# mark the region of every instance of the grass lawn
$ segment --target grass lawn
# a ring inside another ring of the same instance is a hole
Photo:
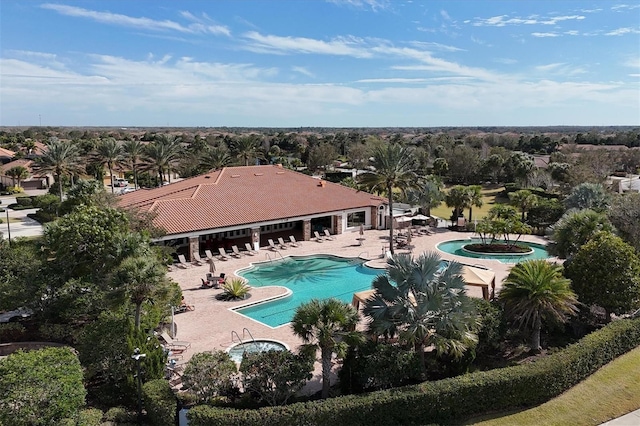
[[[598,425],[640,408],[640,347],[611,362],[599,370],[593,375],[558,397],[536,407],[523,411],[484,418],[476,419],[466,423],[485,426],[538,425]],[[490,403],[490,396],[488,396],[487,402]]]
[[[472,211],[473,219],[477,219],[479,220],[487,215],[490,208],[496,204],[507,203],[509,199],[498,197],[498,195],[503,192],[504,188],[502,185],[484,185],[482,190],[483,198],[483,206],[479,208],[475,206]],[[446,220],[449,220],[452,212],[452,208],[447,207],[444,202],[436,208],[431,209],[431,214]],[[464,213],[466,218],[468,219],[468,209],[465,209]]]

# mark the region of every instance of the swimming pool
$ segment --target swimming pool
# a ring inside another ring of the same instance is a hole
[[[373,279],[378,275],[383,274],[384,270],[370,268],[363,265],[365,261],[361,259],[348,259],[331,256],[320,256],[288,257],[284,259],[256,265],[244,270],[238,271],[238,275],[248,280],[250,286],[254,287],[273,286],[283,286],[290,290],[291,294],[285,297],[234,310],[239,313],[272,327],[278,327],[290,322],[298,306],[315,298],[320,299],[336,298],[344,302],[351,303],[354,293],[370,289]]]
[[[520,241],[517,243],[528,246],[534,251],[529,254],[512,255],[494,254],[481,254],[463,250],[463,246],[470,244],[481,243],[481,239],[465,239],[463,240],[455,240],[447,241],[437,244],[435,248],[447,253],[470,258],[489,259],[493,259],[501,261],[503,263],[516,263],[527,260],[536,259],[544,259],[552,257],[548,253],[544,245],[535,243]]]

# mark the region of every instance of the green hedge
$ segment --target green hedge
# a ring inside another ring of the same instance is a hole
[[[453,378],[362,395],[352,395],[314,402],[298,403],[280,407],[269,407],[256,410],[238,410],[206,406],[197,406],[188,411],[189,426],[214,425],[326,425],[417,424],[442,423],[447,424],[490,411],[500,411],[536,405],[555,397],[578,383],[612,360],[640,345],[640,319],[616,321],[586,337],[562,351],[532,363],[460,376]]]
[[[172,426],[176,424],[177,408],[177,400],[167,381],[163,379],[158,379],[147,382],[143,385],[142,389],[144,404],[147,414],[148,419],[151,424],[160,426],[165,425]]]

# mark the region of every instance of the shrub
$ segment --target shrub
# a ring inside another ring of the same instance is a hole
[[[163,379],[158,379],[147,382],[143,385],[142,390],[144,404],[147,414],[148,419],[150,424],[161,426],[163,425],[172,426],[176,424],[177,408],[177,400],[167,381]]]
[[[251,288],[241,279],[231,279],[230,281],[226,281],[222,286],[223,292],[217,296],[220,300],[224,300],[228,301],[245,299],[248,295]]]
[[[39,333],[42,339],[46,341],[59,342],[67,342],[72,343],[73,338],[72,333],[72,327],[68,325],[64,324],[57,324],[43,323],[39,328]]]
[[[16,203],[18,206],[22,206],[24,207],[29,206],[29,208],[33,208],[33,201],[31,197],[19,197],[17,198],[16,199]]]
[[[559,352],[535,362],[506,368],[474,373],[443,380],[370,393],[365,395],[352,395],[319,401],[293,404],[287,406],[262,408],[257,410],[237,410],[205,406],[198,406],[191,409],[187,415],[191,426],[210,425],[277,425],[281,424],[300,425],[335,425],[337,418],[341,424],[358,425],[383,424],[425,424],[430,423],[449,424],[490,411],[499,411],[536,405],[553,398],[576,384],[610,361],[636,347],[640,344],[640,319],[616,321],[584,338],[579,342]]]
[[[67,347],[57,347],[26,352],[20,351],[14,353],[5,358],[0,364],[0,424],[10,425],[35,425],[56,424],[66,418],[76,418],[79,409],[83,406],[86,392],[83,386],[83,377],[82,368],[76,355]]]
[[[182,378],[183,387],[198,396],[198,400],[202,402],[208,402],[219,396],[224,396],[236,393],[235,390],[234,382],[237,371],[236,363],[230,358],[229,354],[223,351],[217,351],[213,352],[203,352],[195,354],[186,364]]]
[[[104,415],[104,420],[108,422],[121,423],[136,423],[136,413],[130,412],[126,408],[122,407],[110,407]],[[157,381],[163,381],[162,379]],[[147,383],[152,383],[151,381]]]
[[[24,326],[18,323],[5,323],[0,325],[0,343],[15,342],[24,340],[26,334],[26,330]]]

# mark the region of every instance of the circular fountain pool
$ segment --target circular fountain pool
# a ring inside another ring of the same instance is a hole
[[[259,339],[240,343],[239,343],[226,349],[230,356],[235,362],[240,363],[245,352],[249,353],[266,352],[270,350],[274,350],[279,351],[288,350],[288,346],[283,343],[274,340],[264,339]]]

